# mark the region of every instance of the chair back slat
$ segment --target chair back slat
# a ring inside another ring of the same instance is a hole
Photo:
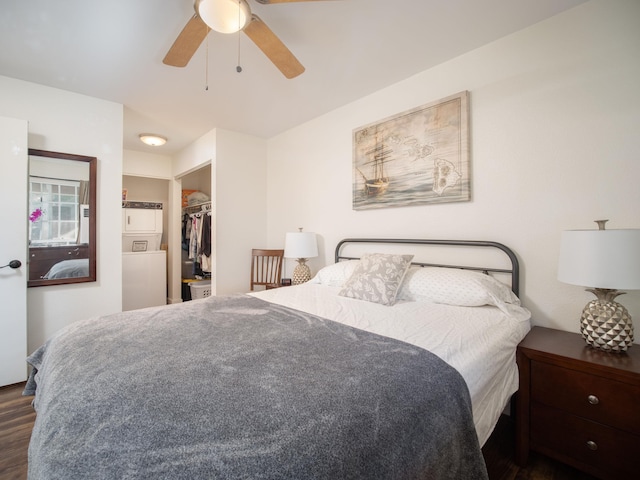
[[[284,255],[284,249],[252,249],[251,279],[251,290],[253,291],[256,286],[263,286],[267,288],[274,286],[279,285],[281,281],[281,273]]]

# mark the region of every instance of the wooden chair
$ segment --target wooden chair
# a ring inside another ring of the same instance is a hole
[[[284,249],[252,249],[251,279],[251,290],[253,291],[255,286],[263,286],[267,289],[279,286],[281,281],[281,273],[284,255]]]

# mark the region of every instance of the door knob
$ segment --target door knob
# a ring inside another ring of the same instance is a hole
[[[15,269],[21,267],[22,263],[18,260],[11,260],[7,265],[1,266],[0,267],[1,268],[9,267],[13,269]]]

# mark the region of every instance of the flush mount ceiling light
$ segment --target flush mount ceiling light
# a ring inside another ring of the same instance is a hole
[[[162,146],[167,142],[167,138],[159,135],[147,133],[144,133],[139,135],[140,140],[147,145],[152,146]]]
[[[245,0],[198,0],[196,3],[196,10],[203,21],[213,30],[222,33],[234,33],[243,29],[251,17],[250,7]]]

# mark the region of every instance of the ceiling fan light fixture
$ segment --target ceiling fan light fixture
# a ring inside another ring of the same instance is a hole
[[[152,146],[162,146],[167,142],[167,138],[160,135],[147,133],[144,133],[139,135],[140,140],[147,145]]]
[[[196,9],[201,19],[206,23],[209,28],[220,33],[234,33],[243,29],[251,17],[251,12],[248,3],[244,0],[197,0]]]

